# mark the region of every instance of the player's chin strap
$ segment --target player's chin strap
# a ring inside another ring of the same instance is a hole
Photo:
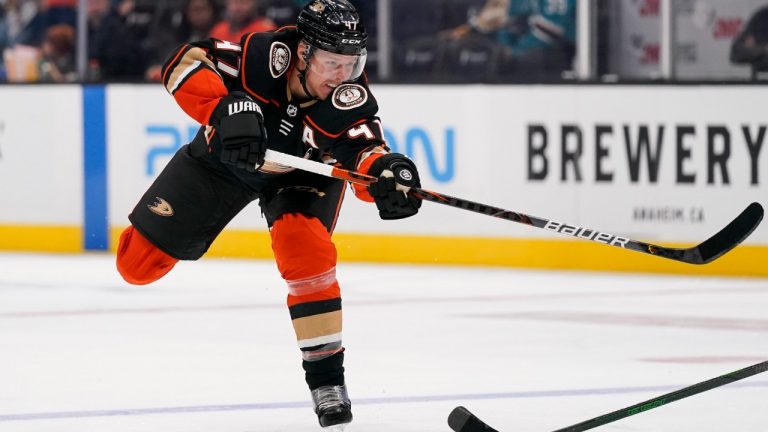
[[[303,89],[307,96],[311,99],[316,100],[320,100],[316,96],[312,95],[307,86],[306,74],[309,69],[310,60],[313,54],[313,47],[307,43],[306,48],[302,54],[302,58],[305,63],[305,69],[298,69],[298,76]]]

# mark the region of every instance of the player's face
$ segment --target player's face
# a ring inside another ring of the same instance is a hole
[[[316,49],[311,57],[307,75],[307,84],[313,95],[322,100],[326,99],[333,91],[337,86],[346,81],[352,80],[357,78],[362,70],[361,57],[338,54]]]

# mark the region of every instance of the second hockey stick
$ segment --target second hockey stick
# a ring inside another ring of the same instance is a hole
[[[698,245],[688,248],[672,248],[647,243],[591,229],[554,221],[467,200],[415,187],[409,193],[420,199],[512,221],[582,239],[691,264],[706,264],[720,257],[744,241],[756,228],[762,220],[764,211],[761,205],[755,202],[751,203],[731,222],[711,237]],[[285,166],[298,169],[363,185],[369,185],[378,179],[375,177],[325,164],[278,152],[267,150],[265,160]]]
[[[623,419],[670,403],[697,394],[759,374],[768,370],[768,360],[703,382],[701,382],[657,397],[574,425],[559,429],[553,432],[581,432]],[[498,432],[462,406],[453,409],[448,418],[448,423],[451,429],[456,432]]]

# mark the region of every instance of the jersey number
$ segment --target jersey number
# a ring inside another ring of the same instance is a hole
[[[217,69],[226,74],[236,79],[239,75],[240,63],[241,59],[239,55],[237,55],[236,59],[238,64],[231,64],[226,62],[219,58],[216,65]],[[227,41],[220,40],[216,40],[215,45],[215,50],[222,52],[236,52],[238,53],[242,51],[241,45]]]
[[[375,138],[375,136],[372,131],[367,124],[362,124],[362,125],[349,129],[347,133],[348,136],[353,139],[363,136],[367,139],[371,140]]]

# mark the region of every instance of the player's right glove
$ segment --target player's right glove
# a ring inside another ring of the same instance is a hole
[[[397,153],[390,153],[376,159],[371,165],[367,174],[378,177],[377,181],[368,186],[368,192],[374,199],[378,209],[380,217],[385,220],[400,219],[416,215],[423,200],[407,194],[411,187],[421,187],[420,180],[418,172],[413,162],[404,155]]]
[[[219,135],[222,146],[220,158],[223,163],[233,165],[251,172],[255,172],[259,166],[264,163],[264,158],[267,147],[267,138],[263,115],[258,104],[245,93],[236,91],[222,98],[211,116],[210,122]]]

